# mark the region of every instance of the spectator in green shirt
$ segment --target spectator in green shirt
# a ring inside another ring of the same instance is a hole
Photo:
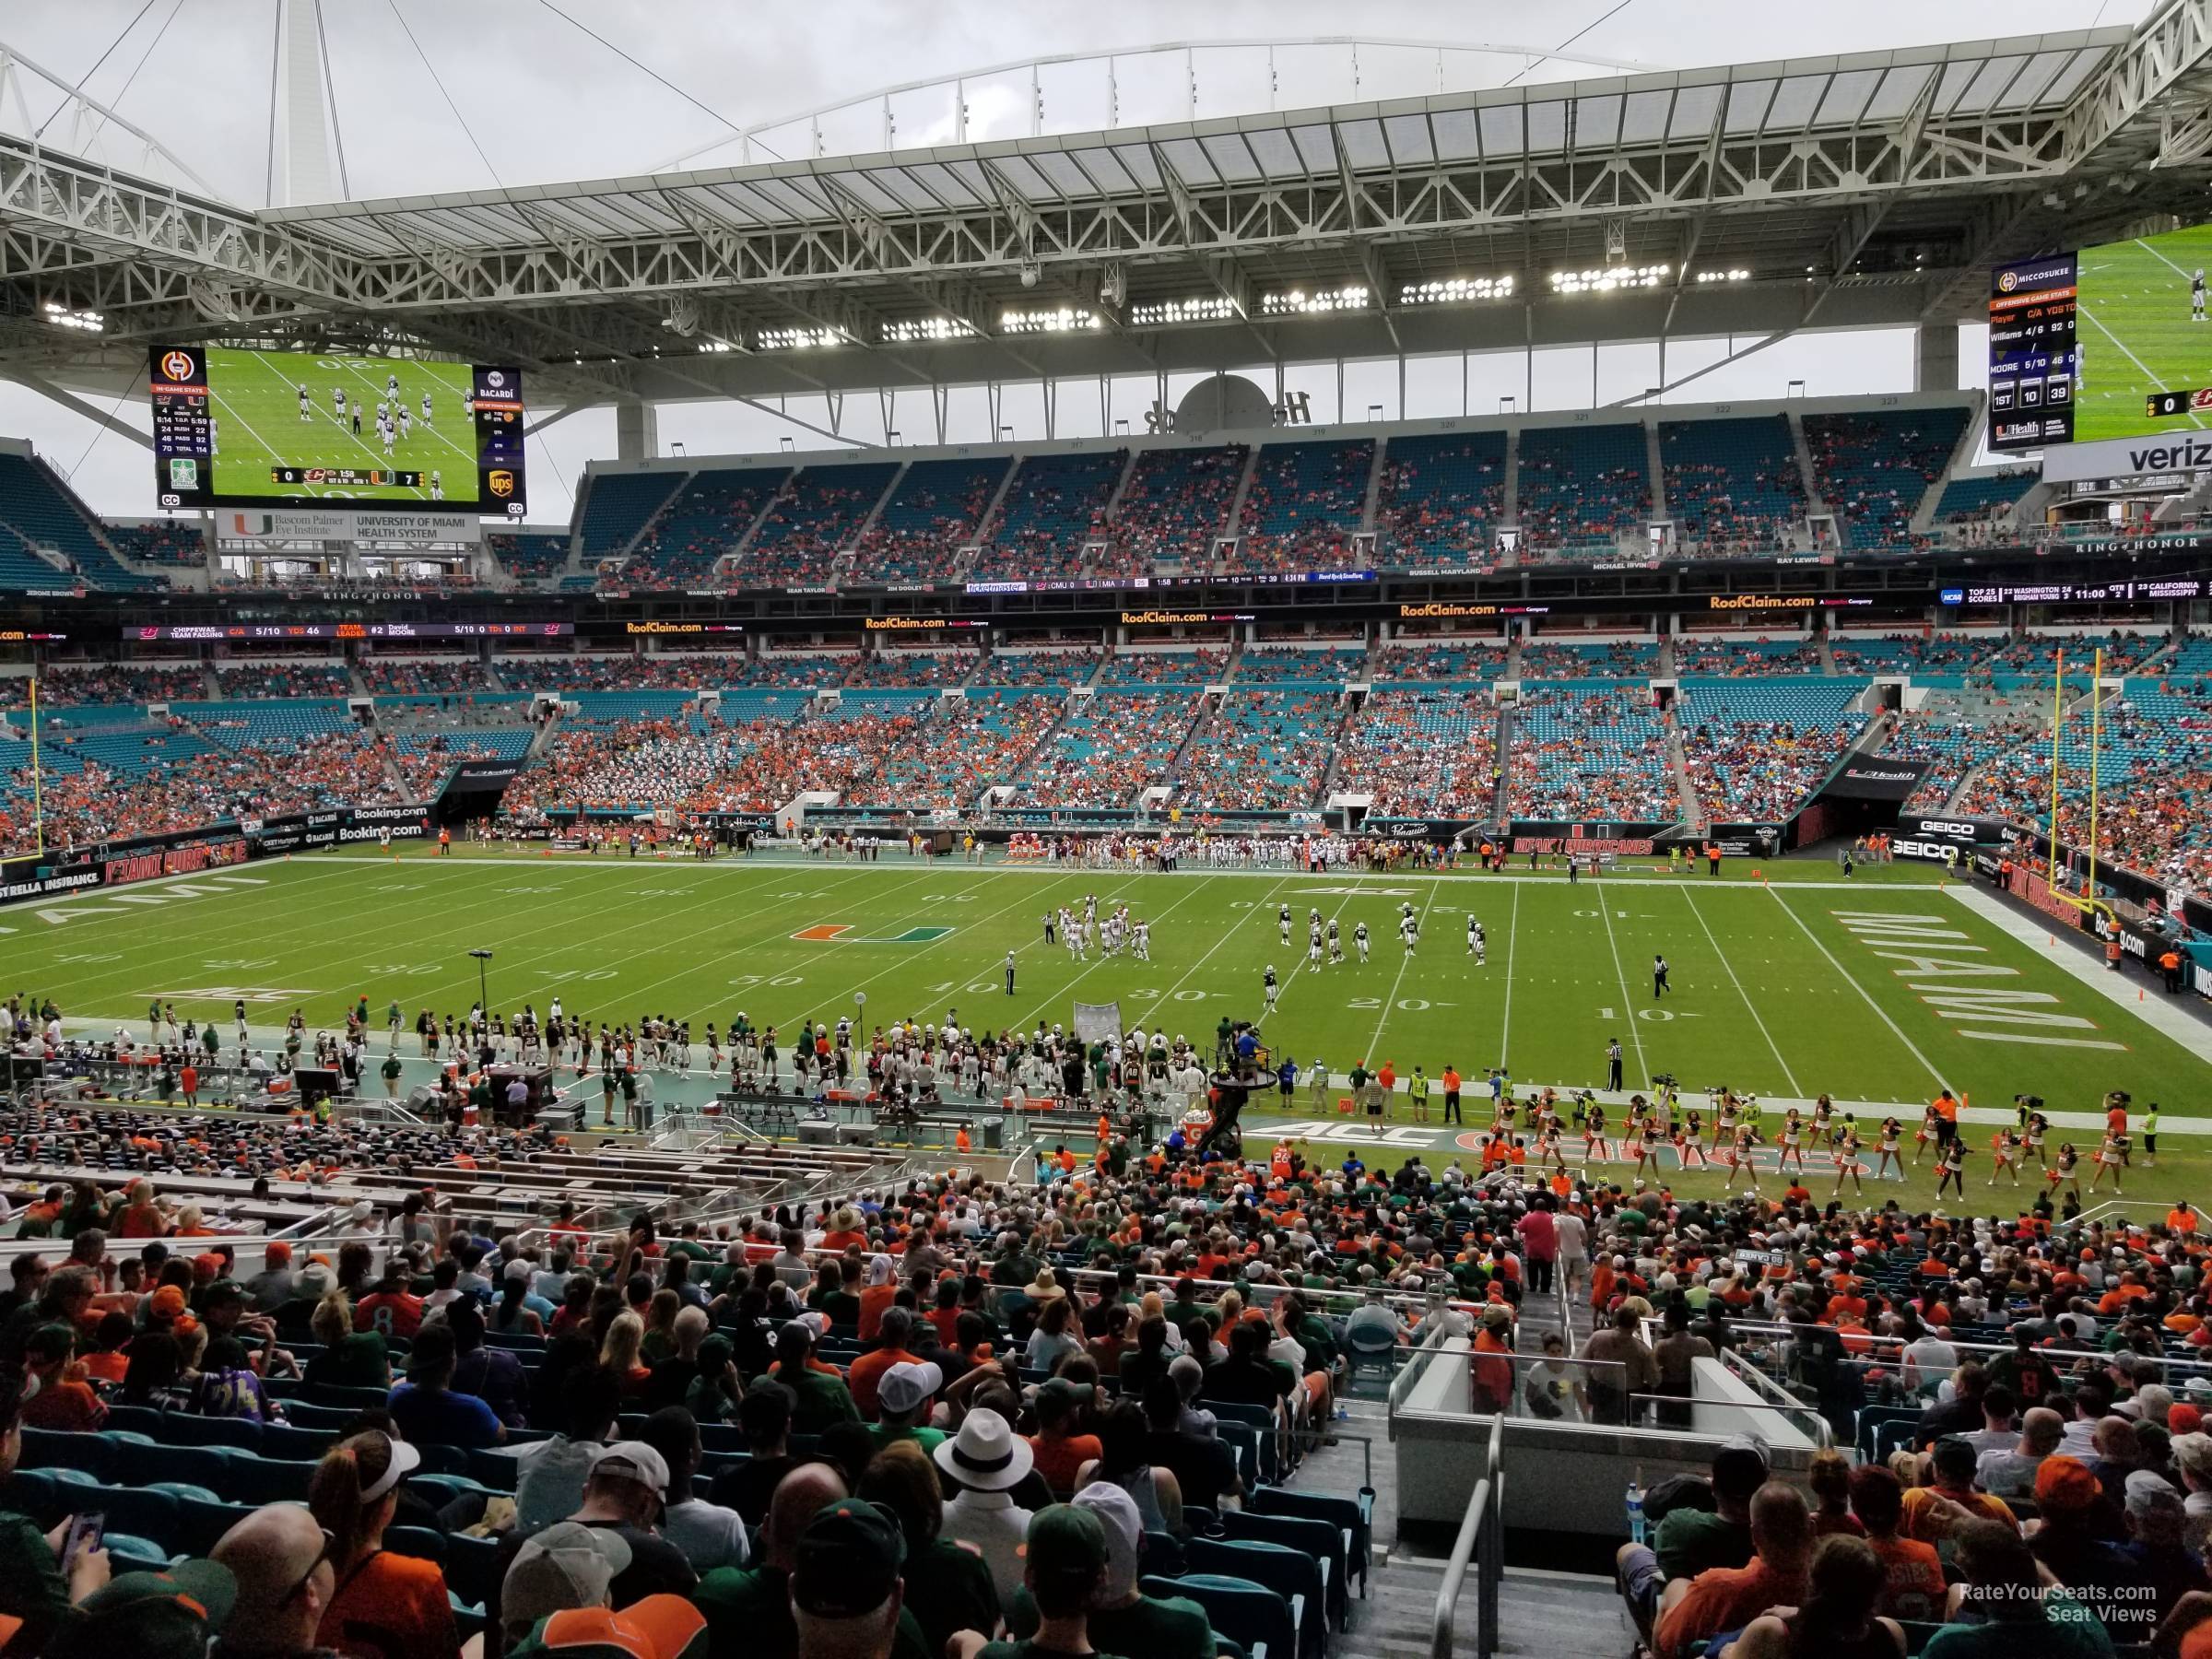
[[[18,1652],[43,1653],[49,1637],[68,1609],[109,1583],[110,1558],[103,1548],[84,1549],[65,1577],[59,1559],[70,1525],[66,1520],[49,1533],[41,1531],[34,1521],[14,1511],[0,1509],[0,1614],[22,1622],[15,1640]],[[0,1381],[0,1477],[13,1473],[21,1453],[22,1379],[11,1376]]]
[[[1091,1646],[1100,1653],[1142,1655],[1144,1659],[1213,1659],[1216,1644],[1206,1613],[1197,1603],[1180,1597],[1156,1597],[1141,1594],[1138,1585],[1144,1530],[1136,1503],[1125,1488],[1110,1483],[1098,1483],[1077,1494],[1072,1504],[1097,1515],[1106,1541],[1106,1565],[1088,1609],[1087,1635]],[[1025,1586],[1006,1611],[1008,1634],[1022,1639],[1034,1637],[1041,1622],[1037,1604]]]
[[[795,1319],[782,1325],[777,1342],[777,1359],[771,1374],[794,1394],[791,1431],[797,1434],[818,1434],[834,1422],[861,1420],[859,1414],[842,1377],[835,1372],[812,1370],[815,1333],[811,1323]]]

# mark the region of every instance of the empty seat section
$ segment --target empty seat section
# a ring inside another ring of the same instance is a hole
[[[1700,556],[1764,553],[1794,542],[1806,523],[1806,493],[1787,417],[1776,416],[1663,422],[1658,429],[1666,507],[1682,551]]]
[[[1379,567],[1391,570],[1452,568],[1488,561],[1504,507],[1507,437],[1502,431],[1433,434],[1392,438],[1385,450],[1376,515]]]
[[[836,555],[848,549],[898,468],[888,462],[806,468],[788,482],[768,509],[741,560],[737,577],[747,583],[819,585],[830,582]]]
[[[1044,579],[1078,574],[1085,543],[1105,538],[1104,512],[1128,458],[1126,451],[1024,457],[1019,463],[994,523],[987,530],[975,574],[993,579]]]
[[[1516,477],[1516,515],[1525,552],[1535,557],[1606,558],[1641,543],[1649,519],[1651,498],[1644,429],[1640,422],[1530,429],[1521,434]]]
[[[1375,441],[1361,439],[1267,444],[1261,447],[1244,504],[1231,569],[1254,571],[1314,571],[1347,568],[1353,565],[1352,538],[1360,526],[1375,458]]]
[[[960,547],[978,542],[983,518],[1013,463],[1006,457],[954,457],[912,463],[859,544],[859,573],[862,581],[914,582],[947,576]]]
[[[1144,574],[1159,565],[1205,569],[1211,559],[1216,539],[1226,531],[1228,513],[1250,454],[1247,445],[1156,449],[1140,452],[1133,465],[1129,483],[1116,509],[1112,529],[1111,565],[1116,574]]]

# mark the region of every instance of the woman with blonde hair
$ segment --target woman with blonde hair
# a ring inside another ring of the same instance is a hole
[[[392,1381],[389,1353],[383,1335],[377,1331],[356,1332],[351,1303],[344,1289],[333,1288],[319,1300],[310,1319],[311,1333],[324,1346],[323,1351],[308,1359],[303,1380],[310,1383],[339,1386],[390,1388]]]
[[[325,1550],[336,1582],[316,1633],[319,1644],[342,1651],[449,1659],[461,1650],[441,1570],[428,1559],[386,1552],[382,1536],[394,1520],[401,1481],[421,1464],[420,1453],[404,1441],[372,1430],[338,1443],[324,1454],[310,1482],[309,1509],[329,1539]]]
[[[644,1333],[643,1321],[633,1312],[626,1310],[612,1320],[601,1347],[599,1364],[614,1376],[626,1399],[641,1394],[652,1373],[640,1360]]]

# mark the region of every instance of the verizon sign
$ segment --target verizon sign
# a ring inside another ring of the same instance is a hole
[[[2190,432],[2083,442],[2049,446],[2042,453],[2042,477],[2046,482],[2059,483],[2133,477],[2151,474],[2193,474],[2212,470],[2212,433]]]

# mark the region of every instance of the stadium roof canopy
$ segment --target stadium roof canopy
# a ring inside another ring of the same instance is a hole
[[[2172,0],[2141,26],[1505,88],[1179,124],[591,182],[265,210],[242,209],[15,140],[0,140],[0,373],[83,388],[125,386],[142,371],[147,342],[181,336],[423,347],[535,370],[538,401],[586,404],[1129,374],[1589,343],[1969,320],[1980,312],[1992,260],[2104,241],[2168,216],[2205,218],[2212,147],[2212,0]],[[53,322],[52,307],[100,318],[99,335]]]

